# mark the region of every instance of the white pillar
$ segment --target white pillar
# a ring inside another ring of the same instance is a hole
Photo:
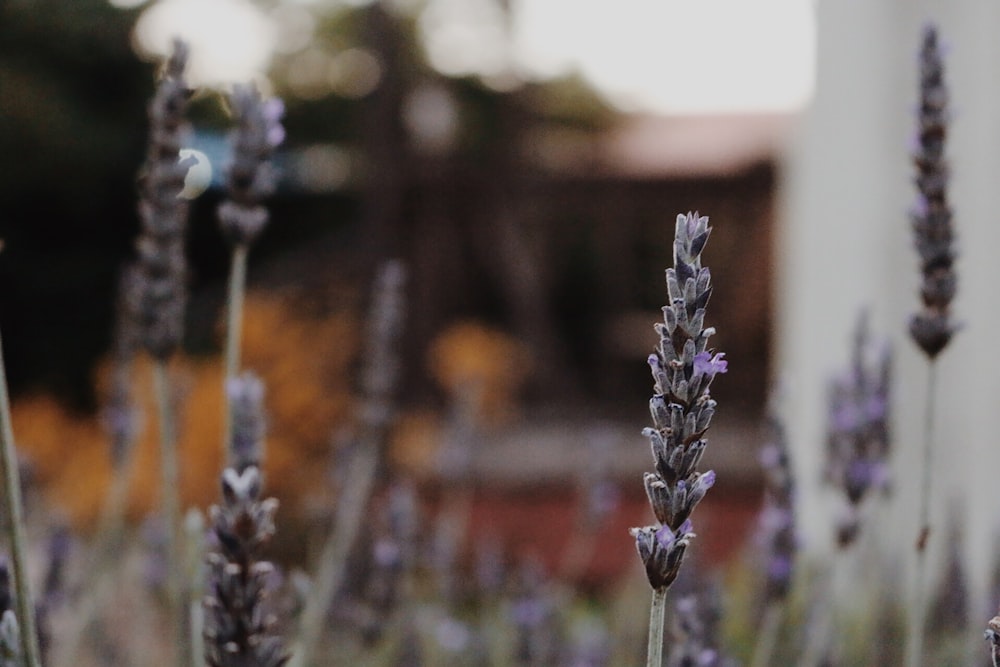
[[[918,80],[917,52],[925,20],[936,21],[947,49],[945,66],[953,114],[948,150],[953,174],[951,196],[957,230],[959,291],[953,313],[966,326],[939,357],[935,437],[935,477],[932,545],[939,554],[950,536],[948,521],[954,515],[962,522],[965,562],[977,609],[998,604],[988,586],[1000,513],[1000,355],[995,353],[1000,332],[1000,4],[978,0],[939,0],[915,4],[902,0],[827,0],[817,4],[818,48],[817,95],[801,122],[782,169],[778,259],[779,322],[775,345],[778,377],[788,388],[785,410],[801,486],[802,526],[806,549],[821,551],[830,545],[832,516],[818,479],[824,453],[825,381],[831,372],[846,365],[854,321],[861,305],[869,306],[874,333],[891,336],[895,349],[894,444],[895,496],[884,538],[910,556],[917,529],[919,465],[923,434],[927,364],[906,334],[907,319],[918,308],[918,276],[907,212],[913,201],[911,153]]]
[[[775,348],[779,380],[788,388],[784,408],[800,481],[802,527],[806,550],[826,550],[832,538],[830,511],[818,485],[824,452],[826,382],[832,371],[846,366],[854,323],[861,308],[868,307],[874,332],[901,331],[903,310],[893,300],[894,282],[904,281],[902,293],[912,295],[916,285],[915,257],[911,259],[905,210],[909,200],[907,138],[911,125],[912,96],[905,98],[906,84],[915,80],[914,57],[900,57],[900,51],[915,50],[917,32],[901,26],[890,3],[873,0],[834,0],[817,5],[817,80],[815,101],[802,117],[781,174],[778,262],[779,326]]]

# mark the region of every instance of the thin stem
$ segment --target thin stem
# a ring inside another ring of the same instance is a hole
[[[842,550],[833,555],[833,562],[826,571],[822,573],[818,589],[811,602],[812,611],[810,621],[806,624],[809,629],[803,654],[798,664],[802,667],[818,667],[822,662],[828,650],[834,624],[834,608],[839,602],[835,595],[834,571],[844,555]]]
[[[191,648],[190,653],[192,657],[191,665],[202,665],[205,653],[204,630],[204,607],[201,599],[195,599],[192,595],[188,607],[189,631],[188,641]]]
[[[928,368],[928,388],[926,393],[924,437],[919,513],[919,534],[915,545],[916,553],[915,576],[913,590],[913,603],[910,607],[905,663],[906,667],[921,667],[924,641],[924,627],[926,623],[926,548],[930,533],[930,517],[933,457],[934,411],[936,388],[936,362],[931,358]]]
[[[650,621],[648,638],[647,667],[662,667],[663,661],[663,652],[665,619],[667,592],[668,587],[661,587],[653,590],[650,612]]]
[[[2,340],[0,340],[0,440],[0,465],[3,469],[5,495],[3,505],[4,519],[8,526],[16,596],[17,619],[20,629],[21,648],[26,667],[40,667],[41,663],[33,604],[27,572],[27,541],[25,533],[19,474],[10,414],[9,399],[2,350]]]
[[[343,579],[348,555],[357,537],[374,486],[375,476],[379,461],[379,450],[375,443],[366,443],[351,463],[346,479],[346,484],[336,509],[334,529],[325,543],[320,559],[319,571],[302,616],[299,640],[290,663],[290,667],[310,667],[322,636],[324,623],[335,595]]]
[[[183,596],[182,555],[180,549],[178,532],[180,503],[178,489],[179,474],[175,423],[167,363],[161,360],[155,360],[153,372],[158,411],[160,439],[162,498],[166,531],[166,548],[168,564],[167,585],[168,606],[174,628],[177,651],[177,665],[187,667],[186,653],[188,646],[184,620],[188,611]]]
[[[781,626],[785,606],[783,600],[773,600],[768,603],[755,646],[751,667],[768,667],[771,663]]]
[[[226,393],[226,383],[239,373],[241,350],[241,338],[248,252],[248,244],[238,243],[233,247],[228,288],[225,360],[225,371],[223,381],[224,415],[224,429],[223,448],[227,447],[231,437],[232,419],[231,409]]]
[[[188,635],[189,665],[199,666],[204,664],[205,648],[204,638],[205,620],[203,601],[206,592],[204,577],[200,576],[201,564],[205,562],[205,524],[203,516],[199,510],[193,508],[188,510],[184,522],[185,552],[185,576],[189,586],[186,598],[188,606],[186,618]]]

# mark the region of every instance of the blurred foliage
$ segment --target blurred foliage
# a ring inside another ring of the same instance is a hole
[[[475,322],[460,322],[446,329],[433,342],[429,351],[429,365],[432,376],[447,393],[453,405],[467,400],[475,422],[493,426],[514,420],[517,415],[518,394],[530,372],[531,358],[524,346],[508,335]]]
[[[250,295],[246,305],[243,341],[244,362],[261,376],[267,388],[268,444],[264,458],[269,491],[290,505],[291,514],[282,519],[287,522],[304,506],[328,494],[331,461],[329,435],[335,427],[348,425],[351,406],[350,370],[357,348],[356,316],[346,312],[318,319],[304,315],[279,296]],[[18,399],[13,406],[13,425],[33,477],[43,486],[49,499],[79,528],[92,527],[98,518],[113,473],[107,435],[97,418],[72,414],[46,394],[33,394]],[[177,364],[180,423],[181,498],[184,506],[195,505],[204,508],[217,500],[217,477],[222,455],[222,367],[220,359],[186,360]],[[127,514],[135,520],[148,514],[159,502],[159,459],[154,400],[148,363],[141,363],[134,371],[140,425]],[[109,369],[101,366],[99,394],[105,391]]]

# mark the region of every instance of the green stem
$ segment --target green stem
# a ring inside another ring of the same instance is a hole
[[[302,615],[298,645],[289,664],[293,667],[310,667],[323,634],[323,627],[336,593],[344,577],[348,555],[358,535],[374,485],[379,459],[379,452],[375,443],[367,442],[351,464],[344,488],[335,513],[334,530],[327,540],[321,553],[319,570]]]
[[[662,667],[663,659],[664,632],[667,592],[668,588],[666,586],[654,589],[651,602],[647,657],[647,667]]]
[[[916,553],[915,575],[913,590],[913,603],[909,607],[908,636],[905,663],[906,667],[921,667],[926,619],[926,558],[927,544],[930,534],[930,516],[933,463],[934,401],[936,391],[936,364],[933,359],[929,361],[928,374],[928,387],[926,395],[924,437],[919,513],[919,534],[915,545]]]
[[[40,652],[35,624],[34,607],[27,574],[27,541],[25,533],[19,474],[10,414],[9,399],[2,350],[0,350],[0,444],[0,465],[3,469],[5,498],[3,504],[4,519],[8,526],[16,596],[17,619],[20,629],[20,639],[26,667],[40,667]]]
[[[161,359],[154,362],[154,382],[158,409],[160,440],[162,497],[166,533],[166,548],[168,564],[167,585],[168,606],[174,627],[177,650],[177,664],[181,667],[187,667],[189,662],[186,658],[188,647],[185,625],[187,606],[183,598],[182,555],[180,549],[178,530],[179,525],[180,505],[178,489],[179,471],[177,453],[176,428],[167,363]]]
[[[199,574],[205,559],[205,547],[204,543],[205,527],[203,516],[196,508],[189,509],[184,521],[184,530],[186,551],[185,556],[185,576],[190,585],[186,599],[188,606],[187,616],[188,644],[191,659],[188,663],[193,666],[202,666],[205,653],[204,638],[204,610],[202,602],[205,594],[204,579]]]
[[[768,667],[771,663],[781,626],[784,609],[783,600],[774,600],[768,603],[755,646],[751,667]]]
[[[225,384],[238,374],[240,365],[242,326],[248,252],[248,244],[239,243],[233,246],[228,287],[225,359],[223,384],[224,414],[224,430],[223,447],[227,449],[231,436],[232,416]]]
[[[832,561],[825,571],[820,574],[821,578],[812,597],[811,604],[814,617],[807,622],[808,631],[805,646],[798,664],[802,667],[819,667],[828,651],[834,623],[835,608],[839,601],[835,594],[835,571],[845,556],[843,550],[839,550],[832,555]]]

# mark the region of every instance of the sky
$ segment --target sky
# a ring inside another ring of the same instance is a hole
[[[511,19],[506,21],[495,0],[424,0],[418,24],[429,62],[444,74],[481,76],[486,84],[501,87],[522,79],[542,79],[576,71],[621,110],[668,114],[711,114],[797,111],[809,102],[814,86],[815,52],[814,0],[523,0],[511,0]],[[199,85],[220,85],[262,76],[275,50],[293,53],[308,48],[314,13],[342,5],[363,5],[367,0],[287,0],[268,13],[248,0],[110,0],[121,6],[147,5],[135,32],[138,48],[149,53],[165,53],[172,35],[182,35],[192,43],[191,79]],[[417,0],[393,0],[397,5],[416,6]]]

